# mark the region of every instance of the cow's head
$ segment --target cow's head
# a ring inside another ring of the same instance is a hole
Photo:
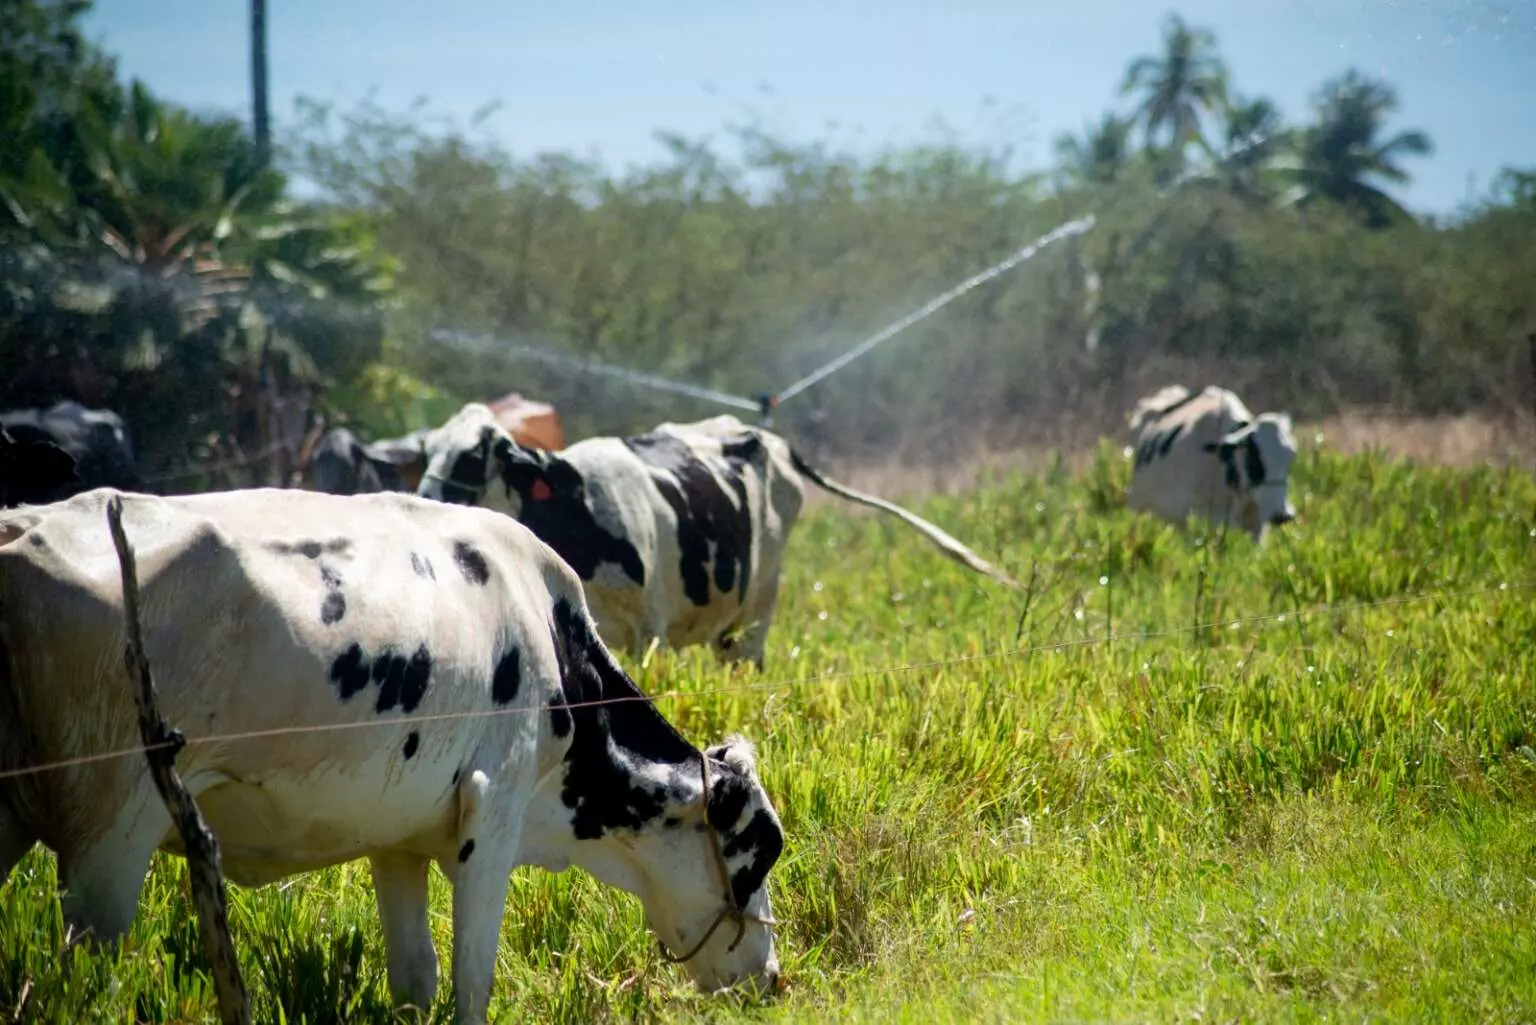
[[[758,778],[753,747],[742,737],[734,736],[705,752],[709,776],[707,808],[701,783],[686,786],[686,774],[657,822],[637,835],[636,862],[648,878],[641,895],[648,920],[671,954],[703,989],[713,990],[748,982],[770,991],[778,978],[767,876],[783,850],[784,838],[780,822]]]
[[[439,429],[432,445],[431,457],[417,489],[417,495],[455,504],[482,505],[519,518],[524,501],[546,501],[556,489],[579,487],[579,482],[564,479],[575,471],[540,450],[522,448],[497,422],[491,410],[482,404],[470,403]]]
[[[766,878],[782,852],[785,840],[779,819],[758,777],[754,747],[737,735],[701,752],[679,734],[615,662],[577,601],[561,600],[554,608],[554,633],[561,670],[561,686],[549,694],[547,733],[558,761],[545,776],[525,818],[524,845],[531,859],[557,872],[574,863],[613,886],[636,895],[671,960],[680,962],[701,987],[712,990],[747,982],[771,989],[778,975]]]
[[[1238,518],[1244,529],[1257,541],[1261,540],[1269,527],[1282,525],[1295,519],[1295,511],[1288,498],[1288,475],[1297,454],[1289,416],[1282,413],[1264,413],[1253,421],[1204,446],[1206,451],[1214,453],[1223,464],[1226,483],[1237,509]]]

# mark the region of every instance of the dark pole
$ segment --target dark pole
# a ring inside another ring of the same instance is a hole
[[[268,108],[266,31],[266,0],[252,0],[251,11],[251,64],[253,96],[253,127],[258,161],[263,167],[270,161],[270,130]]]

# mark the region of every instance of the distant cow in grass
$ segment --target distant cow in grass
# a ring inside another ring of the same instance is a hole
[[[727,415],[687,424],[666,423],[641,436],[588,438],[558,453],[522,448],[498,425],[485,405],[470,404],[441,428],[419,493],[430,498],[497,509],[521,521],[565,559],[581,578],[599,629],[609,646],[641,652],[654,640],[676,647],[708,643],[722,660],[762,663],[765,640],[776,610],[781,566],[788,536],[800,512],[806,480],[850,501],[892,514],[917,530],[949,558],[1012,586],[1013,581],[938,527],[889,502],[847,488],[811,468],[782,437]]]
[[[1287,494],[1288,474],[1297,454],[1289,415],[1271,412],[1255,417],[1233,392],[1211,385],[1197,393],[1178,385],[1166,387],[1136,403],[1129,418],[1134,440],[1134,465],[1127,505],[1180,524],[1192,515],[1216,523],[1235,523],[1259,543],[1269,527],[1289,523],[1296,516]]]

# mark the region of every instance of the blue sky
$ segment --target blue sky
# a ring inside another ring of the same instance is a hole
[[[1316,85],[1351,66],[1391,80],[1403,101],[1395,128],[1422,127],[1437,143],[1434,157],[1411,162],[1416,181],[1399,195],[1420,212],[1451,213],[1468,195],[1470,175],[1480,193],[1503,165],[1536,166],[1536,0],[1189,0],[1176,6],[1133,0],[775,0],[638,2],[521,0],[269,0],[270,85],[274,118],[287,117],[298,94],[347,105],[373,91],[380,104],[400,110],[417,97],[462,123],[491,100],[503,103],[483,130],[518,155],[553,149],[601,158],[614,168],[658,158],[657,128],[705,136],[753,108],[770,130],[797,140],[823,137],[855,150],[929,137],[938,116],[963,140],[1014,144],[1026,166],[1045,167],[1056,134],[1078,129],[1119,100],[1114,90],[1129,59],[1158,50],[1161,16],[1170,9],[1215,32],[1239,93],[1269,95],[1291,117],[1300,118]],[[119,57],[120,68],[169,98],[199,109],[250,112],[245,0],[98,0],[85,25],[91,38]]]

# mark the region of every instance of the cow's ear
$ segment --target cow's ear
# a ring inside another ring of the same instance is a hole
[[[708,758],[722,763],[735,770],[739,773],[750,778],[756,778],[756,754],[754,745],[742,735],[732,734],[721,744],[707,749],[705,753]]]

